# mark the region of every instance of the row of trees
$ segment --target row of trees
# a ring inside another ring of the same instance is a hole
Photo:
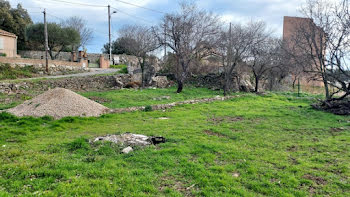
[[[18,50],[44,50],[44,23],[39,23],[33,24],[33,23],[27,11],[19,3],[16,8],[11,8],[10,3],[6,0],[0,0],[0,29],[16,34],[18,37]],[[49,53],[52,59],[56,59],[59,55],[61,51],[74,51],[87,45],[92,39],[93,33],[92,29],[88,28],[86,21],[79,17],[71,17],[66,20],[59,23],[48,23],[49,49]]]
[[[73,51],[77,51],[81,47],[83,47],[91,41],[93,32],[88,26],[87,28],[86,21],[79,17],[71,17],[66,20],[61,22],[60,24],[56,23],[48,23],[48,34],[49,40],[48,44],[49,48],[49,54],[52,59],[56,59],[62,51],[69,52]],[[43,43],[45,43],[44,30],[44,23],[38,23],[31,25],[27,26],[26,31],[26,39],[28,40],[27,49],[41,50],[45,50]]]
[[[259,90],[259,82],[272,70],[280,66],[278,57],[281,44],[280,40],[271,37],[271,33],[264,22],[253,22],[244,25],[240,24],[235,24],[225,28],[223,24],[218,16],[207,11],[198,9],[195,4],[182,4],[180,12],[165,15],[161,23],[155,27],[137,26],[126,26],[120,30],[120,36],[117,40],[113,42],[112,52],[116,54],[124,53],[137,56],[139,59],[142,71],[142,77],[146,62],[146,58],[148,54],[162,46],[165,46],[171,50],[171,58],[174,59],[173,69],[178,87],[177,92],[182,92],[184,83],[190,72],[190,67],[202,59],[209,56],[215,56],[223,65],[225,78],[223,88],[226,96],[231,89],[232,77],[236,71],[237,66],[245,65],[251,70],[254,76],[256,84],[255,91]],[[104,47],[104,51],[107,52],[109,48],[108,43]]]
[[[349,68],[347,64],[350,50],[350,17],[348,0],[337,0],[333,1],[321,0],[308,0],[302,10],[304,17],[309,18],[308,23],[303,23],[296,30],[291,40],[285,41],[274,37],[264,22],[252,22],[245,24],[239,24],[227,25],[223,24],[217,15],[197,8],[194,4],[182,4],[179,12],[165,15],[160,24],[154,27],[134,26],[127,26],[121,30],[120,37],[113,44],[113,52],[139,56],[143,71],[147,54],[164,45],[171,50],[171,57],[174,61],[173,68],[178,87],[177,92],[180,93],[183,89],[183,84],[189,73],[189,68],[199,60],[210,55],[219,58],[224,69],[224,91],[226,95],[231,89],[232,77],[240,66],[244,66],[250,70],[255,81],[255,91],[258,91],[261,80],[280,81],[288,75],[293,75],[293,86],[300,75],[309,76],[311,80],[320,80],[324,83],[327,99],[332,99],[336,93],[345,93],[338,100],[350,95],[350,82]],[[338,89],[330,95],[329,86]],[[106,44],[105,49],[110,48]]]

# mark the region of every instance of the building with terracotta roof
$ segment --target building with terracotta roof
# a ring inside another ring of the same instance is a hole
[[[0,54],[6,54],[6,57],[17,57],[17,36],[14,34],[0,29]]]

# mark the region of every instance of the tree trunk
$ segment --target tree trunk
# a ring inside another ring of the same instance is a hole
[[[259,87],[259,77],[255,77],[255,92],[258,93]]]
[[[181,93],[183,89],[183,81],[184,80],[180,79],[178,81],[177,79],[178,88],[177,89],[177,93]]]
[[[329,90],[327,77],[325,73],[323,73],[322,76],[323,81],[325,90],[326,100],[330,100],[331,99],[330,96]]]
[[[295,86],[297,79],[297,77],[295,77],[293,81],[292,86],[293,90],[295,90]]]
[[[145,82],[144,84],[145,81],[144,76],[145,62],[145,57],[142,57],[142,61],[143,62],[139,61],[141,69],[141,88],[144,88],[145,86]]]

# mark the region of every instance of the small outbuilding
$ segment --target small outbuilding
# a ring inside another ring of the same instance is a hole
[[[14,34],[0,29],[0,55],[2,54],[6,54],[6,57],[17,57],[17,36]]]

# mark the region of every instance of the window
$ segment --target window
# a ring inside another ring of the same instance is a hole
[[[4,42],[3,44],[4,41],[2,37],[0,37],[0,50],[3,49],[4,49]]]

